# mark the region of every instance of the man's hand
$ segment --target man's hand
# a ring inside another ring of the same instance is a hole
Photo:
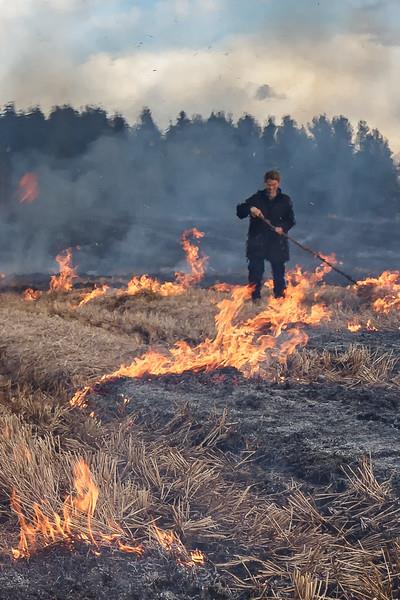
[[[284,231],[282,227],[275,227],[275,232],[280,235],[283,235],[284,233]]]
[[[255,207],[251,207],[250,210],[250,212],[251,216],[255,218],[259,218],[263,216],[263,214],[261,210],[259,208]]]

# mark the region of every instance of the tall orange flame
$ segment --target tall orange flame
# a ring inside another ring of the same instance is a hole
[[[19,195],[19,199],[20,203],[32,203],[38,197],[39,193],[39,187],[38,178],[36,174],[32,172],[26,172],[22,177],[19,182],[18,189]]]
[[[59,264],[60,269],[60,273],[51,277],[49,292],[67,292],[72,290],[74,280],[78,277],[75,269],[72,265],[72,249],[68,247],[68,249],[56,256],[56,260]]]
[[[194,228],[183,231],[181,238],[182,247],[186,255],[187,262],[191,272],[187,274],[180,273],[176,273],[176,280],[186,288],[198,283],[203,279],[205,272],[205,268],[208,260],[207,256],[199,257],[199,248],[191,243],[189,238],[192,237],[197,240],[204,238],[204,233]]]
[[[92,523],[97,503],[99,492],[90,472],[89,468],[83,459],[79,459],[73,467],[74,483],[74,493],[67,496],[64,502],[62,514],[43,509],[39,504],[33,502],[32,509],[33,516],[30,522],[23,513],[20,499],[14,489],[10,498],[11,507],[18,516],[20,531],[19,546],[11,551],[16,559],[30,556],[38,547],[44,547],[52,543],[82,541],[94,545],[95,547],[115,545],[121,551],[139,554],[143,554],[143,547],[126,545],[121,540],[122,532],[107,535],[99,532],[94,533]]]
[[[122,542],[123,532],[115,522],[109,535],[93,529],[93,520],[99,495],[99,491],[87,464],[83,459],[79,459],[73,466],[74,485],[74,492],[67,496],[63,504],[62,514],[46,509],[34,502],[31,509],[32,517],[30,521],[23,512],[20,499],[13,489],[10,498],[11,507],[18,517],[20,531],[18,548],[12,548],[12,554],[15,559],[26,558],[39,549],[60,541],[72,546],[77,541],[83,542],[90,545],[96,554],[101,547],[114,547],[122,552],[142,556],[145,548],[141,545],[133,545]],[[179,563],[191,567],[204,564],[204,556],[200,550],[188,551],[174,532],[162,530],[155,526],[152,530],[156,540],[166,551],[171,552]]]
[[[143,275],[139,277],[135,276],[131,279],[126,290],[122,294],[135,295],[142,291],[149,291],[162,296],[173,296],[182,294],[190,287],[201,281],[204,276],[206,264],[208,259],[206,256],[200,257],[198,246],[191,243],[190,238],[192,237],[197,240],[203,238],[204,234],[195,228],[184,231],[181,236],[182,246],[185,253],[190,272],[186,274],[182,273],[175,273],[175,282],[166,282],[162,283],[156,279],[154,279],[147,275]]]

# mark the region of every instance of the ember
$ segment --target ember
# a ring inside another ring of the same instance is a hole
[[[32,203],[35,199],[36,200],[39,194],[39,186],[38,179],[36,174],[32,172],[28,172],[20,179],[18,188],[19,196],[19,202],[26,204]]]

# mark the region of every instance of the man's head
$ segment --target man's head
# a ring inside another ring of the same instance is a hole
[[[265,173],[264,179],[266,191],[268,196],[272,198],[276,196],[277,194],[280,183],[280,174],[277,170],[273,170]]]

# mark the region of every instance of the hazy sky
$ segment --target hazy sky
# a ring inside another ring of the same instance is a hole
[[[270,115],[292,114],[300,123],[306,123],[315,113],[346,114],[354,123],[363,118],[383,132],[397,153],[400,149],[400,88],[398,81],[400,70],[400,0],[45,0],[0,0],[0,47],[2,59],[0,66],[0,103],[15,101],[20,109],[39,104],[47,111],[54,104],[73,103],[77,108],[89,104],[98,104],[111,111],[120,111],[133,122],[144,105],[150,106],[160,125],[167,126],[180,110],[207,115],[213,110],[226,110],[236,118],[248,111],[262,122]]]

